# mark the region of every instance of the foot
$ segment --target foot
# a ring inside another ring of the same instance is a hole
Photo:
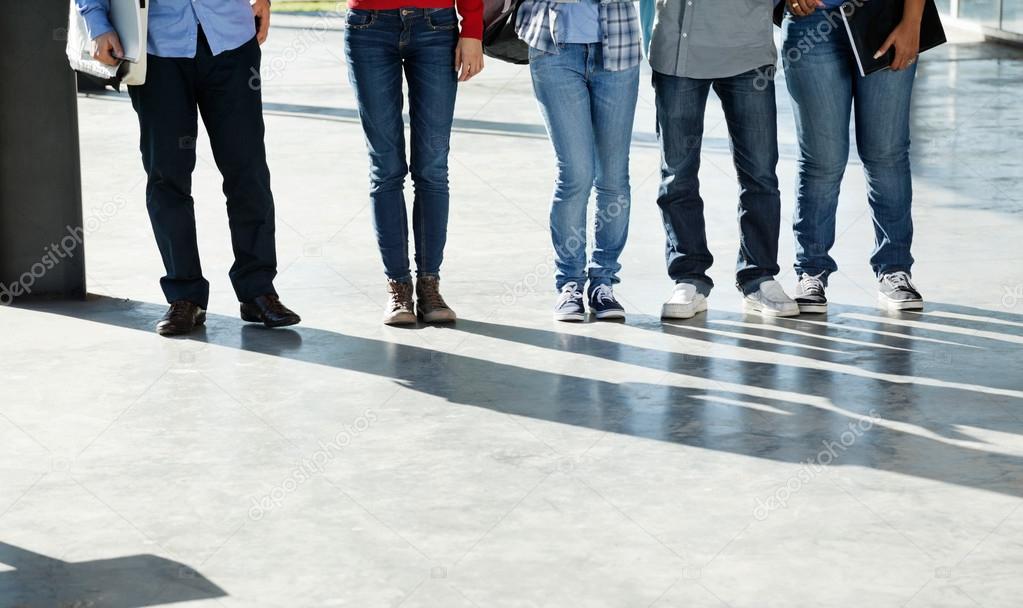
[[[882,275],[879,281],[879,300],[882,306],[889,310],[919,310],[923,308],[923,298],[914,285],[908,272],[898,271]]]
[[[157,324],[156,330],[159,335],[166,336],[181,335],[189,333],[205,323],[206,313],[203,308],[187,300],[177,300],[171,304],[168,310]]]
[[[698,292],[696,286],[690,283],[681,282],[675,284],[671,297],[662,306],[661,317],[665,319],[686,319],[691,318],[697,313],[708,310],[706,297]]]
[[[585,320],[585,311],[583,295],[576,282],[569,282],[564,285],[555,304],[553,314],[555,320],[559,321],[576,322],[580,322]]]
[[[744,296],[744,307],[746,311],[755,312],[767,317],[787,317],[799,315],[800,311],[799,305],[785,293],[780,283],[774,280],[769,280],[760,284],[757,291]]]
[[[409,281],[396,281],[388,279],[388,289],[389,296],[382,322],[387,325],[407,325],[416,323],[416,317],[413,307],[413,284]]]
[[[597,319],[625,319],[625,313],[624,308],[615,297],[611,286],[607,284],[602,283],[590,288],[589,295],[589,305],[590,311],[594,314]]]
[[[301,319],[299,315],[287,308],[273,292],[257,297],[250,302],[243,302],[240,306],[240,314],[243,321],[262,323],[267,327],[271,328],[288,326],[300,323]]]
[[[804,272],[800,275],[797,287],[795,298],[800,313],[827,313],[827,300],[825,294],[825,287],[821,277],[823,273],[816,275],[810,275]]]
[[[419,317],[428,323],[448,323],[456,320],[456,314],[446,303],[439,291],[439,278],[435,276],[422,276],[417,278],[415,291],[417,300],[416,305],[416,310]]]

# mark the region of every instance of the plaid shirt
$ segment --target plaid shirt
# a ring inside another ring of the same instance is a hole
[[[611,71],[620,71],[639,65],[642,59],[641,40],[641,30],[635,5],[631,0],[613,1],[601,0],[599,7],[604,69]],[[519,8],[516,21],[516,34],[531,47],[543,52],[555,54],[560,52],[557,27],[557,6],[565,3],[549,0],[524,0]]]

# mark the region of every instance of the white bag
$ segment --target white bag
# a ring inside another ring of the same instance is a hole
[[[140,85],[145,83],[148,12],[148,4],[143,0],[112,0],[116,2],[138,2],[138,38],[141,51],[137,62],[123,61],[117,66],[110,66],[92,58],[92,44],[85,21],[77,9],[75,0],[70,0],[70,7],[66,53],[72,69],[105,80],[113,79],[127,85]]]

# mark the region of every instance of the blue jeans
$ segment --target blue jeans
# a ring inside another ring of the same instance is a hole
[[[387,277],[399,281],[411,281],[408,251],[408,222],[403,190],[405,177],[410,170],[414,186],[413,221],[417,275],[438,275],[446,240],[449,204],[448,157],[457,85],[454,58],[458,37],[458,21],[454,8],[434,9],[401,9],[373,11],[350,9],[346,16],[345,49],[350,80],[355,92],[370,159],[370,194],[377,239]],[[402,71],[408,83],[411,142],[410,164],[406,162],[403,114]]]
[[[909,155],[910,135],[910,104],[916,64],[898,73],[888,70],[860,77],[842,22],[839,9],[818,11],[809,17],[797,18],[788,15],[784,23],[784,60],[787,86],[792,99],[799,145],[798,181],[794,219],[797,273],[822,274],[825,280],[838,266],[829,254],[835,240],[835,222],[840,188],[850,149],[850,118],[855,105],[855,130],[857,147],[867,181],[867,196],[873,219],[876,244],[870,260],[875,274],[910,270],[913,260],[910,252],[913,233],[911,213],[912,185]]]
[[[639,66],[619,71],[604,70],[601,43],[591,44],[564,44],[556,55],[531,48],[529,54],[533,88],[555,152],[557,173],[550,214],[550,226],[555,255],[555,285],[559,291],[568,281],[583,286],[588,278],[591,286],[618,283],[619,259],[627,239],[631,201],[629,174],[629,154],[639,81]],[[596,192],[595,232],[592,256],[587,265],[587,203],[594,188]]]
[[[730,77],[711,79],[693,79],[654,72],[653,78],[659,139],[662,153],[661,180],[658,201],[667,237],[666,258],[669,276],[676,282],[691,282],[703,296],[709,294],[714,283],[706,273],[714,261],[708,247],[698,178],[706,101],[712,88],[720,99],[725,115],[740,188],[738,214],[740,239],[735,282],[744,294],[755,292],[762,282],[772,279],[779,271],[777,259],[780,224],[780,196],[776,171],[778,156],[776,101],[773,82],[763,79],[762,68]]]

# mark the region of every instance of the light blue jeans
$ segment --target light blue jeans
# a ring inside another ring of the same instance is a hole
[[[533,86],[556,156],[557,174],[550,215],[550,224],[555,256],[555,286],[559,291],[567,282],[575,282],[581,287],[589,279],[591,289],[598,284],[619,283],[620,257],[627,238],[631,200],[629,176],[629,154],[639,81],[639,66],[612,72],[604,69],[601,44],[563,44],[558,54],[549,54],[531,48],[529,55]],[[586,220],[588,199],[593,188],[596,192],[595,233],[592,255],[588,264]]]
[[[840,188],[850,149],[850,117],[855,106],[855,131],[857,147],[867,181],[867,196],[874,224],[875,246],[870,262],[876,275],[897,271],[910,271],[913,261],[910,251],[913,234],[911,211],[912,185],[909,154],[910,140],[910,104],[916,64],[899,72],[887,70],[860,77],[838,9],[828,9],[799,19],[787,14],[783,27],[784,35],[783,61],[787,86],[792,99],[799,145],[798,181],[794,219],[797,273],[822,274],[824,279],[838,268],[829,252],[835,241],[835,222]]]

